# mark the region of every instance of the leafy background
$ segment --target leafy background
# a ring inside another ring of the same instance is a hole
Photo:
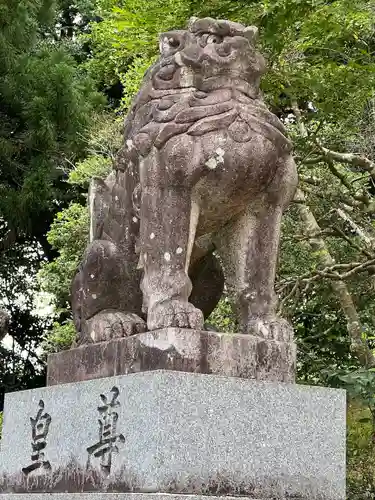
[[[104,176],[113,168],[121,142],[123,120],[146,70],[157,56],[159,32],[184,27],[190,15],[226,18],[260,27],[260,48],[267,58],[269,70],[261,85],[267,104],[287,125],[294,144],[300,178],[299,190],[284,219],[277,283],[281,312],[294,323],[298,352],[298,382],[348,388],[348,499],[374,499],[375,367],[374,352],[375,237],[374,226],[375,196],[375,103],[374,98],[375,4],[368,0],[262,0],[126,0],[2,0],[0,7],[0,167],[0,299],[11,318],[8,338],[0,345],[0,393],[44,385],[46,353],[68,348],[74,335],[69,302],[69,285],[87,241],[88,221],[86,202],[88,184],[93,176]],[[208,321],[221,331],[233,331],[237,328],[231,297],[226,294]]]

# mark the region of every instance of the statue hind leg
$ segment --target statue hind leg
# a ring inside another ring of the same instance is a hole
[[[110,175],[106,181],[95,179],[90,189],[90,243],[84,254],[83,260],[72,284],[72,305],[74,321],[78,334],[77,339],[78,343],[99,342],[145,331],[146,325],[141,317],[142,299],[140,288],[140,272],[137,268],[138,258],[135,251],[135,244],[139,229],[139,222],[132,203],[132,196],[135,181],[125,173],[118,172]]]
[[[274,284],[280,223],[281,219],[281,209],[270,210],[265,209],[255,213],[250,208],[230,222],[217,237],[218,250],[224,264],[226,281],[235,301],[237,315],[241,328],[241,333],[254,333],[252,327],[257,321],[260,325],[264,323],[277,321],[276,316],[276,310],[277,302],[274,290]],[[272,336],[264,332],[265,336]]]
[[[232,221],[216,236],[215,241],[224,264],[226,279],[230,289],[234,292],[238,316],[242,332],[272,339],[289,341],[293,335],[292,329],[288,322],[277,315],[277,297],[274,290],[274,285],[277,263],[282,213],[294,194],[297,180],[294,162],[291,157],[281,161],[276,177],[266,191],[241,214]]]

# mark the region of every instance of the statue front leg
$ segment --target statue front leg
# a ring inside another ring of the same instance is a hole
[[[203,328],[203,313],[188,302],[192,288],[192,284],[188,275],[188,271],[192,247],[199,215],[198,205],[192,201],[191,191],[183,178],[178,182],[174,165],[168,166],[148,162],[149,166],[142,188],[141,217],[140,264],[143,269],[143,278],[141,284],[144,312],[147,312],[147,325],[149,330],[153,330],[168,327],[179,327],[197,329]]]

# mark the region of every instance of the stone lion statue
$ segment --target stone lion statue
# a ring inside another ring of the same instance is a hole
[[[116,170],[104,181],[94,178],[89,195],[91,221],[90,242],[72,286],[72,304],[79,342],[96,342],[166,327],[203,329],[205,319],[212,311],[222,295],[224,280],[234,296],[242,332],[282,339],[290,336],[290,326],[275,314],[276,303],[274,284],[282,213],[294,194],[297,183],[296,167],[291,155],[291,144],[279,119],[266,108],[259,90],[260,79],[265,70],[265,61],[255,48],[257,29],[225,20],[192,18],[188,29],[163,33],[160,38],[160,58],[146,73],[141,90],[135,98],[125,122],[124,146],[119,155]]]

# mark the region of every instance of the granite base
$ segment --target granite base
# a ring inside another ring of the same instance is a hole
[[[158,493],[82,493],[38,494],[0,494],[0,500],[248,500],[248,497],[213,496],[207,499],[207,496],[199,495],[181,495]],[[254,499],[257,500],[274,500],[274,498],[270,498],[268,499]]]
[[[221,495],[245,496],[252,499],[345,500],[345,392],[341,390],[246,380],[237,378],[167,371],[154,371],[6,394],[3,435],[0,451],[0,493],[128,492]]]

